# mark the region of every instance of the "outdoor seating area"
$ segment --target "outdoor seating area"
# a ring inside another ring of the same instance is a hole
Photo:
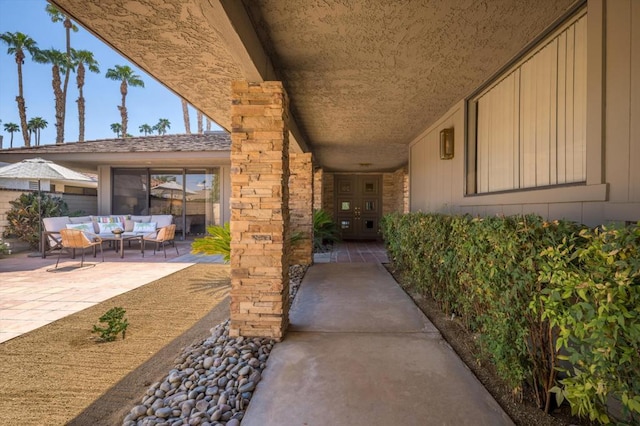
[[[138,216],[128,215],[122,216],[110,215],[108,216],[86,216],[74,217],[66,216],[43,218],[43,229],[41,237],[41,257],[46,258],[47,254],[67,248],[73,248],[63,243],[62,230],[76,230],[82,232],[89,241],[99,242],[102,249],[102,242],[109,242],[119,254],[122,259],[126,241],[130,247],[132,241],[140,243],[140,251],[144,256],[144,240],[156,242],[156,248],[160,248],[160,243],[174,242],[175,234],[175,224],[172,224],[173,215],[160,215]],[[72,257],[76,254],[72,251]]]

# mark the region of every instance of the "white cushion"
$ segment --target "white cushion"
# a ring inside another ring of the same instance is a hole
[[[112,233],[113,230],[117,228],[124,230],[124,226],[122,223],[118,222],[111,222],[109,223],[98,223],[99,229],[99,233],[101,234],[105,234]]]
[[[76,229],[80,230],[84,232],[88,232],[93,233],[94,229],[93,222],[85,222],[87,223],[67,224],[66,223],[66,228],[69,229]]]
[[[171,215],[152,215],[150,221],[152,222],[156,222],[157,226],[157,228],[161,228],[172,224],[173,220],[173,216]]]
[[[156,223],[154,222],[135,222],[134,225],[133,229],[133,233],[148,233],[155,232],[156,228]]]
[[[65,228],[66,224],[71,223],[69,216],[64,216],[60,217],[55,217],[43,218],[43,222],[45,230],[49,232],[59,232],[60,230]]]
[[[87,223],[91,222],[92,220],[91,216],[82,216],[78,217],[70,217],[70,223],[74,224]]]

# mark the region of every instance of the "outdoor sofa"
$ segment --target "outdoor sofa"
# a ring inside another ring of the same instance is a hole
[[[119,228],[123,230],[122,237],[140,236],[141,237],[156,233],[162,228],[171,225],[173,221],[173,215],[147,215],[143,216],[129,215],[119,215],[97,216],[92,215],[75,217],[66,216],[43,218],[43,229],[41,238],[42,244],[41,250],[43,259],[47,253],[61,248],[61,242],[60,229],[79,229],[89,233],[95,234],[104,239],[112,239],[114,236],[113,230]]]

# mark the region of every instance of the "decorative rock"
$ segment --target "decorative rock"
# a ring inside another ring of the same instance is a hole
[[[172,411],[172,409],[168,407],[164,407],[157,409],[154,413],[156,417],[163,418],[167,418],[171,415]]]
[[[211,336],[195,345],[185,348],[183,353],[176,357],[174,367],[162,381],[152,384],[141,398],[142,403],[133,407],[123,422],[123,426],[162,426],[166,425],[177,426],[185,425],[196,426],[239,426],[257,383],[261,381],[262,374],[269,354],[275,342],[265,338],[232,338],[228,336],[229,322],[227,321],[211,329]],[[307,268],[299,265],[290,267],[290,299],[292,300]]]

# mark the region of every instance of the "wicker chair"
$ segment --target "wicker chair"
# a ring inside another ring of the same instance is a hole
[[[175,244],[175,237],[176,225],[172,224],[161,228],[156,232],[143,236],[143,255],[144,257],[145,246],[147,241],[155,243],[154,250],[154,256],[156,252],[161,246],[163,249],[165,259],[166,257],[166,244],[172,243],[178,255],[179,254],[177,246]]]
[[[60,232],[62,249],[72,249],[75,253],[75,249],[82,249],[82,254],[81,267],[83,266],[84,260],[85,248],[93,247],[94,257],[96,257],[96,247],[99,247],[102,255],[102,260],[104,263],[104,255],[102,245],[102,239],[98,236],[94,234],[85,232],[78,229],[62,229]],[[60,259],[61,249],[58,254],[58,257],[55,268],[57,268]]]

